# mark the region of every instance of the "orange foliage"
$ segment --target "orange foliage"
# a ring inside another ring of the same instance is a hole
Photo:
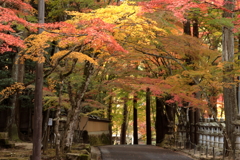
[[[2,42],[0,46],[0,53],[3,53],[9,51],[13,51],[13,49],[9,46],[14,46],[18,47],[23,48],[25,47],[23,41],[19,38],[21,37],[16,36],[13,34],[7,34],[7,32],[12,32],[12,33],[16,32],[10,27],[15,24],[20,24],[25,26],[26,27],[32,26],[27,21],[23,19],[18,17],[19,14],[25,14],[23,15],[30,14],[33,10],[33,9],[29,4],[25,3],[20,0],[2,0],[1,3],[4,3],[6,7],[0,7],[0,22],[1,20],[0,29],[0,39]]]

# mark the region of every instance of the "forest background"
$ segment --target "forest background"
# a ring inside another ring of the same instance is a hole
[[[130,113],[138,109],[138,121],[141,126],[147,123],[147,131],[156,130],[156,142],[161,143],[167,133],[167,126],[175,123],[175,115],[183,116],[187,109],[196,112],[201,117],[216,117],[225,115],[227,133],[231,143],[229,147],[234,146],[234,138],[230,136],[234,129],[231,123],[238,118],[237,92],[239,68],[238,60],[239,46],[239,2],[231,0],[201,0],[197,1],[187,0],[177,1],[155,0],[142,2],[130,1],[110,1],[68,0],[49,0],[45,1],[46,8],[41,8],[42,1],[1,0],[0,11],[1,15],[0,34],[1,43],[0,50],[1,54],[0,109],[10,108],[11,113],[6,121],[6,130],[11,135],[11,129],[18,126],[18,110],[20,105],[37,108],[34,113],[41,113],[41,109],[45,110],[55,110],[56,124],[58,124],[60,114],[64,113],[68,115],[66,131],[61,138],[58,132],[58,125],[54,125],[57,138],[57,152],[69,150],[72,144],[71,139],[73,135],[73,124],[77,121],[79,114],[89,114],[101,117],[108,117],[113,123],[114,129],[125,128],[134,118]],[[224,106],[221,110],[217,110],[217,100],[222,93],[224,98]],[[152,118],[146,122],[144,112],[150,107]],[[44,18],[40,16],[40,8],[46,12]],[[42,122],[41,118],[37,120]]]

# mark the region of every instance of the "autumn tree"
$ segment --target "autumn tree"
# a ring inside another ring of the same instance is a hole
[[[27,39],[27,43],[29,47],[26,51],[23,56],[25,58],[31,57],[30,53],[35,53],[39,50],[45,52],[44,49],[48,47],[47,42],[52,41],[57,39],[60,40],[58,46],[61,48],[73,48],[69,50],[61,50],[53,55],[52,60],[53,69],[55,69],[60,61],[66,58],[82,60],[86,61],[85,64],[84,75],[85,75],[84,79],[83,84],[79,86],[76,96],[76,102],[73,98],[72,87],[70,83],[68,85],[69,94],[71,98],[70,101],[72,105],[72,110],[69,111],[69,118],[67,123],[67,127],[65,135],[65,139],[63,145],[66,150],[70,149],[71,143],[71,139],[73,135],[73,127],[76,120],[81,109],[81,105],[84,95],[87,90],[91,77],[93,73],[94,67],[97,63],[94,59],[101,54],[107,54],[119,51],[125,51],[117,43],[111,35],[107,34],[112,32],[111,28],[115,25],[108,24],[102,21],[96,17],[92,17],[91,13],[87,14],[73,13],[72,11],[71,15],[75,15],[72,20],[67,21],[64,25],[55,25],[59,27],[59,31],[45,32],[37,36],[32,36]],[[83,27],[79,28],[75,28],[75,24],[79,23]],[[85,19],[80,17],[86,14]],[[99,9],[100,13],[103,11]],[[46,25],[46,29],[49,27]],[[72,28],[72,31],[68,30]],[[48,26],[52,27],[51,24]],[[41,58],[44,60],[44,57]],[[89,19],[86,18],[89,17]],[[35,45],[38,44],[38,46]]]
[[[19,102],[21,98],[20,95],[21,92],[24,88],[23,84],[24,74],[24,65],[19,63],[18,60],[19,56],[18,52],[22,49],[26,47],[24,44],[23,40],[27,35],[27,31],[34,31],[30,22],[34,19],[33,17],[34,9],[29,4],[19,0],[13,1],[8,0],[1,1],[1,7],[0,11],[1,15],[1,23],[0,27],[1,41],[0,51],[5,57],[9,56],[8,60],[12,60],[12,64],[6,64],[4,70],[8,72],[12,72],[10,77],[7,78],[10,80],[7,85],[6,88],[1,90],[1,100],[2,104],[6,104],[11,106],[9,110],[9,115],[7,119],[7,129],[6,129],[9,133],[10,138],[12,138],[12,129],[18,129],[15,133],[19,132],[17,133],[21,139],[21,137],[18,127],[19,119],[19,114],[18,110],[19,106]],[[11,101],[11,104],[7,104],[6,101]]]

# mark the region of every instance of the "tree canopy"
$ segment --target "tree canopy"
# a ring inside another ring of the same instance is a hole
[[[238,83],[239,68],[238,57],[239,48],[233,45],[232,60],[224,60],[224,35],[222,28],[230,29],[234,39],[239,39],[239,15],[229,15],[239,12],[240,1],[232,3],[225,0],[183,0],[179,1],[173,0],[155,0],[140,2],[126,1],[113,3],[109,2],[82,0],[50,0],[46,1],[46,18],[48,23],[40,24],[36,23],[37,10],[35,1],[7,0],[2,0],[0,10],[0,37],[1,41],[0,52],[6,61],[1,67],[1,73],[5,79],[13,79],[14,66],[15,62],[26,67],[23,83],[16,80],[0,83],[0,102],[2,103],[16,93],[21,94],[25,88],[34,82],[34,78],[28,75],[37,72],[29,67],[33,62],[44,63],[44,109],[54,109],[68,113],[67,125],[61,145],[64,150],[68,150],[72,146],[71,137],[74,130],[73,125],[78,116],[89,112],[106,118],[108,102],[112,99],[114,121],[116,125],[120,125],[123,120],[119,106],[133,105],[132,98],[138,93],[138,108],[144,111],[142,103],[147,99],[143,95],[148,88],[151,92],[151,96],[164,101],[164,106],[173,105],[178,107],[196,108],[208,112],[208,116],[216,116],[215,109],[218,99],[223,93],[225,88],[230,88]],[[38,28],[44,29],[42,33],[36,34]],[[227,77],[232,77],[232,81],[227,81]],[[158,112],[155,107],[152,112]],[[128,121],[133,120],[130,115]],[[17,55],[17,61],[13,58]],[[126,110],[132,112],[131,108]],[[227,67],[232,68],[226,71]]]

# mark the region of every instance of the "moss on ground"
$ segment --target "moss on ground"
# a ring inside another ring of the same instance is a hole
[[[110,138],[109,140],[109,135],[107,134],[103,134],[99,135],[89,135],[89,141],[91,146],[95,146],[106,145],[110,145],[111,143]]]

